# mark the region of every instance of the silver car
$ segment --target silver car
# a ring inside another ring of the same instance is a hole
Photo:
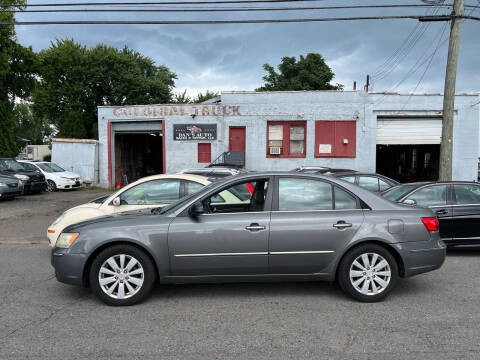
[[[267,172],[239,175],[208,185],[201,190],[163,209],[153,209],[145,213],[123,213],[94,219],[70,226],[63,230],[52,252],[52,263],[59,281],[77,285],[90,286],[95,294],[106,303],[112,305],[131,305],[145,298],[155,283],[181,283],[298,280],[314,280],[337,281],[346,294],[359,301],[372,302],[384,299],[394,288],[400,277],[408,277],[437,269],[443,264],[445,257],[445,244],[440,240],[438,220],[429,209],[393,203],[355,185],[336,178],[311,174]],[[229,203],[218,194],[224,191],[247,194],[241,202]]]

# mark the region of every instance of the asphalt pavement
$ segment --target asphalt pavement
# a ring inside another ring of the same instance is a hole
[[[50,262],[50,250],[43,235],[48,224],[67,207],[98,196],[99,192],[83,190],[78,192],[46,194],[0,203],[0,359],[239,359],[480,359],[480,277],[480,251],[450,252],[443,267],[437,271],[400,281],[396,290],[384,302],[372,304],[359,303],[345,297],[337,286],[323,283],[216,284],[202,285],[158,285],[148,300],[135,306],[122,308],[108,307],[95,298],[89,290],[56,282]]]

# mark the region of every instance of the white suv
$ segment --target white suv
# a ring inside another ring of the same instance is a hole
[[[51,162],[36,162],[19,160],[23,165],[28,164],[27,167],[34,167],[34,170],[40,170],[44,175],[47,182],[47,191],[52,192],[58,189],[71,189],[78,188],[82,186],[83,182],[79,174],[67,171],[62,168],[56,164]]]

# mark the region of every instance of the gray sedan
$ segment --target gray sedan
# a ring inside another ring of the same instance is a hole
[[[95,294],[106,303],[112,305],[131,305],[145,298],[155,283],[187,283],[210,282],[325,280],[331,282],[337,281],[346,294],[360,301],[371,302],[382,300],[391,292],[400,277],[406,277],[438,269],[445,260],[445,246],[439,236],[438,220],[429,209],[393,203],[353,184],[330,177],[308,174],[269,172],[239,175],[219,181],[167,207],[141,213],[126,213],[103,217],[72,225],[63,230],[52,252],[52,263],[59,281],[77,285],[90,286]],[[225,192],[250,194],[244,200],[230,204],[220,195]]]

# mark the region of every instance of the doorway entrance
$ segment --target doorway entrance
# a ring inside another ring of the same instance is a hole
[[[244,127],[230,126],[229,129],[229,151],[232,152],[243,152],[243,157],[244,161],[243,162],[245,168],[245,162],[246,140],[246,128]]]
[[[432,144],[430,145],[377,145],[376,152],[376,169],[377,173],[387,176],[400,182],[431,181],[437,181],[439,174],[439,166],[440,144]]]
[[[163,173],[163,135],[161,131],[155,131],[157,132],[138,133],[115,132],[115,161],[114,184],[123,186],[146,176],[154,175]]]

